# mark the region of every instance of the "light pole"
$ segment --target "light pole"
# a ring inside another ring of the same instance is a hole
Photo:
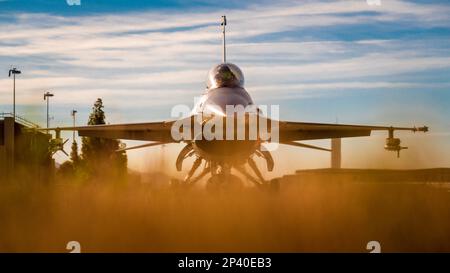
[[[10,78],[12,73],[13,77],[13,118],[15,119],[16,114],[15,107],[15,80],[16,74],[21,74],[21,71],[16,69],[17,68],[13,68],[9,70],[9,76]]]
[[[77,110],[73,109],[71,112],[71,115],[73,119],[73,127],[77,126],[76,125],[76,116]],[[75,131],[73,131],[73,142],[75,142]]]
[[[222,62],[225,63],[226,63],[226,47],[225,32],[225,28],[227,24],[226,16],[224,14],[222,17],[221,27],[222,25],[223,41],[223,55]]]
[[[53,94],[48,91],[45,93],[44,94],[44,100],[48,101],[47,102],[47,128],[49,128],[49,98],[54,96],[54,94]]]

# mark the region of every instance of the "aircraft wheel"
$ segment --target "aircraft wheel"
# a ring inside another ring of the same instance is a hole
[[[174,178],[170,180],[170,187],[175,188],[176,188],[181,184],[181,180]]]
[[[268,187],[269,191],[274,192],[279,192],[280,188],[280,180],[276,178],[271,180],[270,180],[268,184]]]
[[[220,174],[222,175],[214,175],[210,178],[208,180],[206,184],[206,190],[214,192],[221,191],[234,190],[238,190],[242,189],[243,185],[243,184],[240,178],[236,176],[231,174],[226,175]]]
[[[186,183],[179,179],[177,179],[173,178],[175,179],[171,179],[170,184],[170,188],[171,188],[175,190],[188,188],[188,185]]]

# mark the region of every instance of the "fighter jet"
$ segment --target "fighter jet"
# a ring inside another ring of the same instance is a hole
[[[327,151],[331,149],[305,144],[297,141],[308,140],[371,136],[371,131],[386,131],[388,135],[385,145],[386,150],[395,152],[399,155],[401,150],[408,148],[401,146],[400,139],[394,137],[394,131],[428,132],[428,127],[404,127],[336,124],[283,121],[267,118],[258,107],[250,107],[255,105],[250,95],[244,87],[244,75],[239,67],[226,61],[225,28],[227,23],[226,17],[222,16],[221,24],[223,36],[223,62],[213,67],[208,73],[205,92],[192,111],[190,116],[171,121],[125,124],[48,128],[56,132],[56,138],[60,138],[60,131],[78,131],[79,136],[116,139],[150,141],[146,144],[122,149],[118,152],[141,148],[174,143],[184,143],[184,147],[180,152],[176,161],[176,169],[181,172],[183,162],[188,158],[194,158],[193,164],[183,180],[173,180],[174,186],[191,186],[209,174],[206,186],[211,187],[218,187],[240,183],[240,178],[230,172],[234,169],[243,175],[257,186],[263,188],[279,188],[278,180],[265,180],[255,161],[257,157],[264,159],[268,171],[273,171],[274,163],[270,149],[265,148],[267,144],[275,143]],[[208,132],[222,131],[225,137],[212,139],[204,136],[204,129],[213,118],[223,122]],[[270,137],[263,137],[258,129],[256,134],[250,134],[252,117],[257,117],[255,125],[259,129],[264,122]],[[238,133],[232,130],[229,134],[227,129],[237,129],[239,123],[243,126],[243,138],[237,138]],[[230,106],[234,109],[244,109],[242,116],[236,110],[230,114],[227,110]],[[198,130],[186,131],[192,128],[198,128]],[[249,172],[248,167],[252,170],[253,174]],[[276,132],[276,141],[274,137]]]

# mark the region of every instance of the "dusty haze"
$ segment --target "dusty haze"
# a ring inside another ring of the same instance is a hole
[[[212,193],[197,187],[189,191],[167,188],[167,176],[163,174],[148,173],[141,176],[134,174],[125,182],[107,178],[84,182],[57,178],[56,182],[44,184],[37,182],[23,174],[14,181],[0,184],[0,252],[69,252],[65,248],[68,241],[79,241],[83,252],[324,252],[367,252],[366,243],[373,240],[380,241],[383,252],[450,252],[450,193],[448,188],[422,184],[374,183],[352,179],[348,181],[320,180],[282,182],[280,193],[271,193],[249,188],[239,191]]]

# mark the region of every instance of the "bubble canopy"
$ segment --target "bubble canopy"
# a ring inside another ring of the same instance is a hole
[[[231,87],[229,88],[239,87],[244,88],[244,77],[242,72],[239,67],[234,64],[228,63],[224,63],[215,66],[208,72],[207,81],[207,89],[213,89],[223,87]]]

